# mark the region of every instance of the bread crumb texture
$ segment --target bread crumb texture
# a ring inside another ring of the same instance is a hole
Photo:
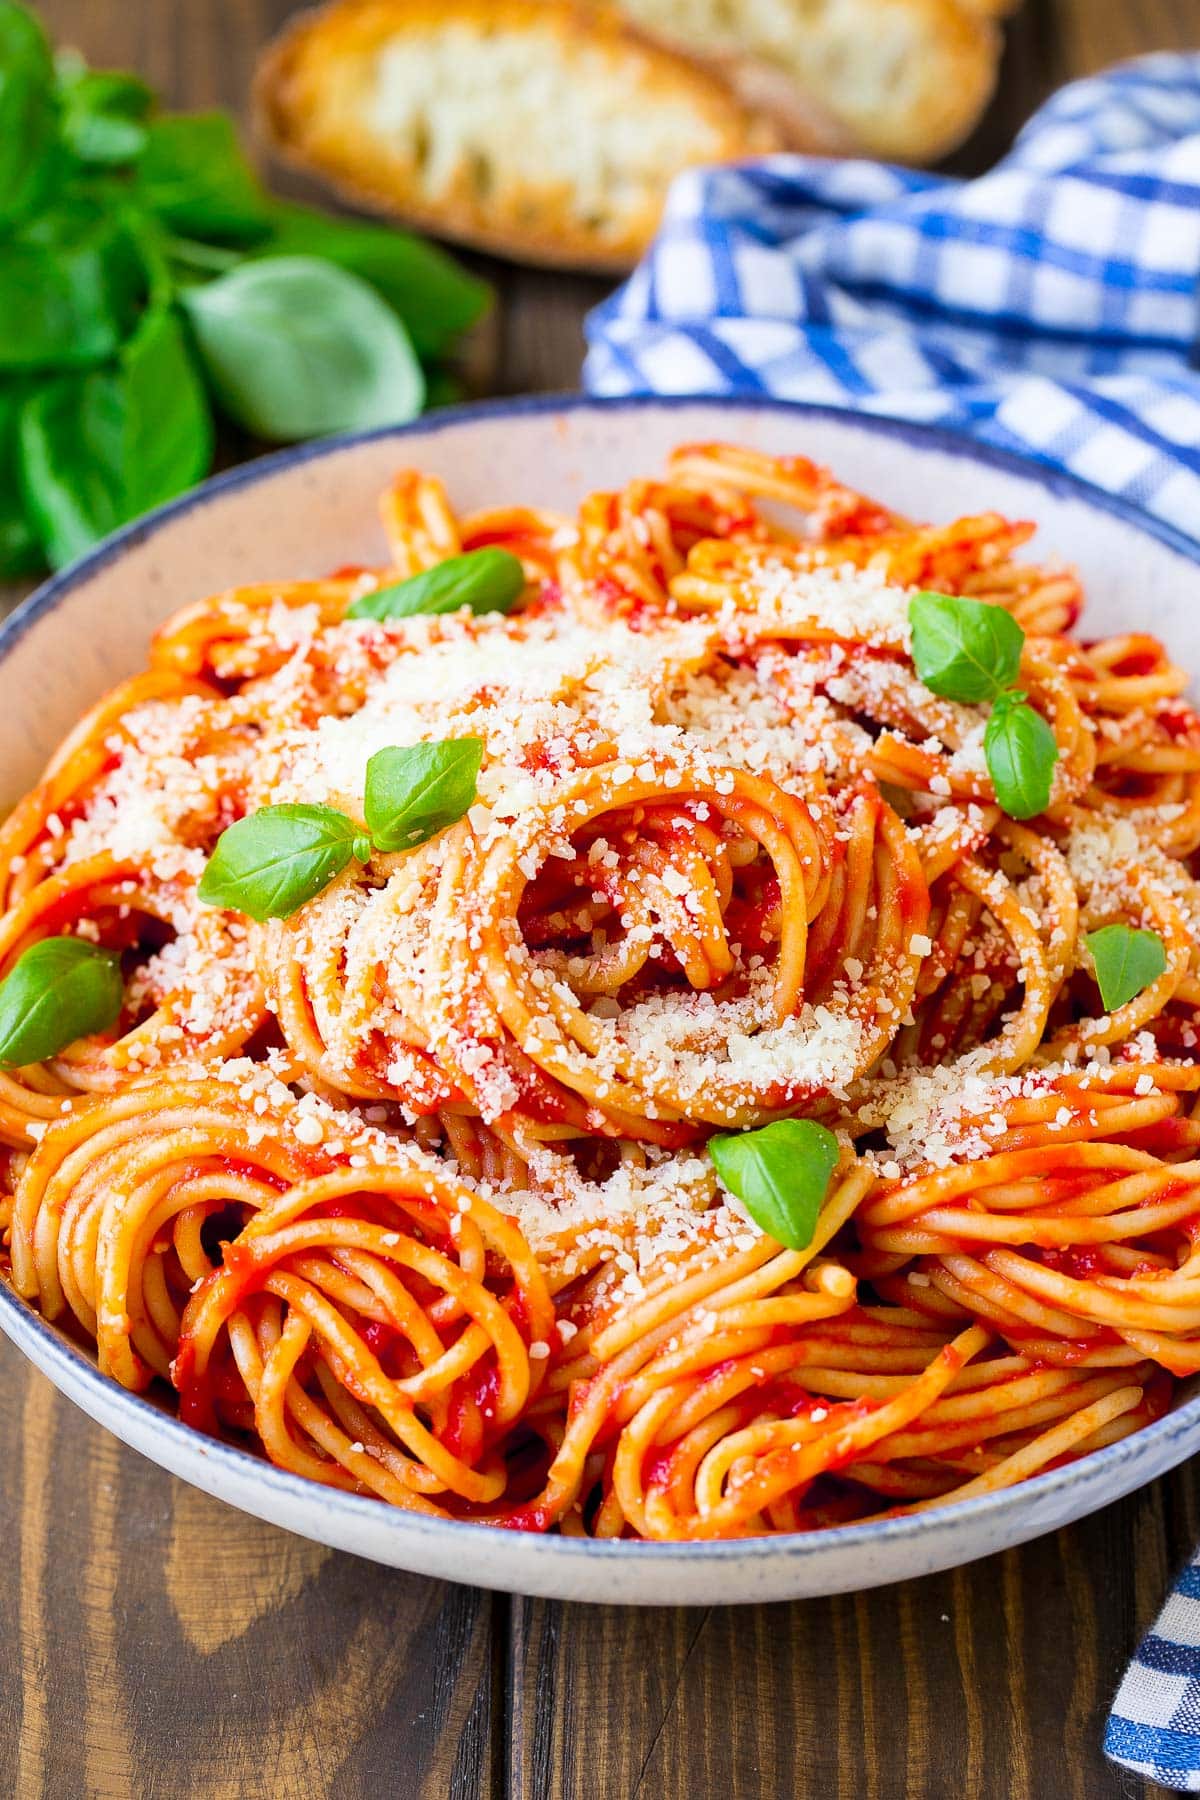
[[[917,163],[936,160],[961,142],[977,122],[994,89],[1000,48],[999,34],[988,18],[989,0],[625,0],[626,10],[640,24],[669,43],[714,56],[744,100],[766,106],[795,148],[807,148],[814,129],[829,139],[828,148]]]
[[[258,112],[273,145],[285,157],[333,182],[348,198],[440,234],[524,260],[607,270],[626,269],[642,253],[657,226],[665,191],[674,175],[690,165],[732,160],[779,146],[776,128],[756,119],[718,75],[644,35],[612,11],[588,14],[551,0],[345,0],[342,4],[301,15],[266,53],[257,81]]]

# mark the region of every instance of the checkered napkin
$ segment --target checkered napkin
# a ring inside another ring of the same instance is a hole
[[[1200,54],[1149,56],[1060,91],[1026,126],[1010,155],[986,177],[967,183],[873,163],[779,156],[752,165],[692,171],[675,181],[657,241],[628,284],[589,317],[585,384],[593,393],[738,394],[803,399],[949,425],[1069,471],[1133,502],[1200,540],[1200,70]],[[1110,1757],[1169,1786],[1200,1792],[1200,1552],[1178,1583],[1120,1686],[1104,1742]]]
[[[1167,1787],[1200,1792],[1200,1550],[1177,1580],[1174,1589],[1126,1672],[1117,1693],[1105,1732],[1105,1751],[1113,1760]]]
[[[803,399],[957,427],[997,446],[1030,454],[1132,501],[1200,539],[1200,372],[1194,363],[1200,318],[1200,53],[1148,56],[1059,91],[1025,127],[1009,157],[972,183],[867,162],[781,156],[746,165],[688,171],[674,182],[658,238],[630,281],[590,315],[584,381],[592,393],[738,394]]]

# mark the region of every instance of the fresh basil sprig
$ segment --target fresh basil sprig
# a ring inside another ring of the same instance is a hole
[[[367,763],[363,811],[375,846],[386,854],[416,847],[463,817],[475,799],[484,743],[476,737],[403,747],[386,747],[372,756]]]
[[[71,51],[54,58],[34,11],[15,0],[0,0],[0,576],[69,560],[106,532],[189,486],[210,468],[214,439],[209,397],[246,431],[282,441],[410,418],[425,404],[427,359],[432,395],[445,393],[444,373],[433,363],[483,310],[489,291],[441,252],[402,232],[275,201],[262,189],[225,114],[156,114],[153,93],[136,75],[92,70]],[[135,374],[145,344],[171,347],[173,374],[159,358],[153,392]],[[131,459],[135,445],[155,447],[150,478]]]
[[[204,903],[242,912],[261,922],[274,917],[286,917],[317,895],[356,858],[364,861],[370,856],[370,841],[341,810],[323,805],[296,803],[263,807],[222,832],[199,885],[198,897]]]
[[[367,765],[364,804],[368,832],[363,832],[345,812],[323,804],[288,803],[263,807],[222,832],[199,883],[198,898],[206,904],[242,912],[258,921],[286,917],[324,890],[354,860],[366,862],[375,848],[386,854],[414,848],[461,818],[474,800],[484,744],[469,737],[407,747],[388,747],[372,756]]]
[[[214,112],[165,116],[152,120],[133,178],[134,197],[175,232],[217,242],[256,243],[270,234],[271,214],[268,199],[243,156],[231,121],[226,114]]]
[[[19,484],[18,422],[22,397],[20,389],[7,393],[0,387],[0,579],[16,578],[36,571],[43,559],[42,546],[28,517]]]
[[[1024,639],[1023,628],[1003,607],[925,591],[915,594],[909,604],[913,661],[922,684],[939,696],[966,703],[990,702],[1016,681]]]
[[[1154,931],[1131,927],[1123,923],[1114,923],[1087,934],[1085,942],[1092,959],[1103,1005],[1109,1014],[1129,1002],[1163,974],[1167,967],[1166,951],[1161,939]]]
[[[1014,688],[998,695],[984,730],[984,753],[998,804],[1013,819],[1026,820],[1043,812],[1049,803],[1058,756],[1057,742],[1044,717],[1028,704],[1022,691]]]
[[[740,1201],[749,1215],[765,1233],[787,1248],[800,1251],[811,1243],[830,1179],[840,1155],[837,1138],[829,1129],[813,1120],[785,1119],[743,1133],[713,1136],[707,1145],[722,1185]]]
[[[82,1037],[109,1029],[119,1017],[124,996],[119,955],[73,936],[43,939],[26,950],[0,984],[0,1066],[22,1067],[51,1058]]]
[[[64,53],[55,60],[62,103],[61,136],[65,147],[81,162],[105,167],[124,165],[136,159],[146,147],[148,132],[144,121],[154,105],[154,92],[138,77],[118,72],[91,72],[82,58]]]
[[[257,256],[307,255],[335,265],[368,283],[401,319],[418,354],[424,361],[444,355],[486,309],[490,294],[486,285],[470,276],[437,246],[393,228],[322,213],[299,205],[274,202],[271,207],[271,236],[252,253]]]
[[[50,185],[57,128],[55,73],[46,38],[36,19],[25,7],[6,1],[0,8],[0,228],[26,216],[36,206]]]
[[[915,594],[909,603],[913,664],[920,681],[936,695],[965,704],[993,703],[984,734],[984,754],[998,804],[1012,817],[1021,821],[1037,816],[1049,803],[1058,756],[1057,742],[1046,720],[1028,703],[1026,694],[1015,685],[1026,634],[1016,620],[1002,606],[925,591]]]
[[[457,555],[402,581],[381,587],[357,599],[348,609],[347,617],[384,621],[422,614],[448,614],[466,607],[477,615],[493,612],[510,613],[524,589],[525,579],[522,563],[515,555],[498,547],[487,547]]]
[[[259,437],[280,442],[410,420],[420,411],[424,397],[423,375],[402,322],[368,284],[342,269],[308,256],[290,256],[245,263],[205,285],[183,290],[180,297],[205,363],[207,376],[226,414]]]
[[[81,375],[57,377],[32,395],[21,408],[18,440],[24,511],[56,567],[70,561],[124,521],[168,499],[204,476],[212,456],[212,420],[175,313],[165,310],[146,314],[139,330],[111,365]]]
[[[97,364],[115,355],[130,333],[147,299],[148,279],[138,246],[121,215],[81,199],[48,209],[0,241],[0,370],[63,370]]]

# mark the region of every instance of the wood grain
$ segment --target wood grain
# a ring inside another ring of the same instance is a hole
[[[1200,1486],[1186,1469],[1070,1530],[970,1568],[859,1596],[787,1606],[689,1611],[586,1608],[513,1600],[403,1576],[309,1544],[211,1502],[124,1449],[64,1401],[6,1344],[0,1342],[0,1501],[9,1574],[0,1591],[0,1791],[23,1800],[220,1800],[387,1796],[402,1800],[808,1800],[1130,1800],[1158,1791],[1116,1773],[1098,1750],[1105,1710],[1126,1659],[1160,1602],[1170,1574],[1200,1536]],[[178,106],[243,106],[254,50],[292,8],[283,0],[44,0],[51,31],[103,64],[138,67]],[[989,165],[1052,86],[1126,54],[1200,44],[1199,0],[1031,0],[1011,26],[996,104],[950,167],[969,174]],[[601,283],[475,263],[498,287],[500,305],[471,343],[464,367],[471,391],[515,392],[577,385],[583,312],[605,292]]]
[[[110,1800],[243,1800],[244,1796],[404,1795],[416,1800],[489,1800],[500,1791],[492,1768],[500,1698],[496,1602],[476,1590],[410,1578],[328,1551],[241,1515],[185,1486],[122,1447],[27,1370],[15,1349],[0,1344],[0,1515],[8,1528],[8,1578],[0,1588],[0,1633],[9,1650],[0,1679],[0,1792],[42,1800],[88,1795]]]
[[[519,1800],[589,1800],[597,1794],[692,1800],[695,1795],[808,1795],[863,1800],[971,1795],[996,1800],[1083,1800],[1141,1792],[1104,1762],[1099,1747],[1105,1711],[1132,1642],[1160,1601],[1169,1570],[1195,1540],[1195,1484],[1182,1474],[1064,1532],[977,1565],[871,1593],[793,1605],[647,1613],[514,1602],[510,1783]]]

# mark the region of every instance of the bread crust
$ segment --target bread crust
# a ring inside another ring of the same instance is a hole
[[[813,97],[817,97],[829,126],[825,148],[836,154],[859,154],[918,164],[936,161],[960,144],[977,122],[994,91],[1001,45],[999,30],[986,13],[1003,0],[738,0],[732,9],[726,0],[623,0],[635,22],[666,45],[715,58],[746,105],[763,105],[792,148],[811,148]]]
[[[560,0],[338,0],[335,4],[299,14],[264,52],[256,74],[254,97],[258,127],[282,160],[331,184],[346,200],[417,228],[519,261],[619,274],[634,265],[654,234],[671,168],[663,168],[661,181],[641,192],[625,190],[623,207],[597,223],[581,217],[563,180],[561,199],[523,183],[505,165],[503,124],[487,171],[456,165],[437,193],[422,192],[419,158],[397,147],[369,121],[369,100],[388,46],[435,46],[451,27],[469,54],[476,39],[482,50],[500,34],[527,34],[532,51],[561,65],[563,108],[578,100],[578,82],[602,74],[635,110],[669,107],[675,119],[690,119],[704,154],[687,160],[729,161],[782,147],[783,135],[774,123],[755,118],[715,72],[665,46],[610,10],[590,13]],[[430,133],[438,131],[435,94],[429,102]]]

